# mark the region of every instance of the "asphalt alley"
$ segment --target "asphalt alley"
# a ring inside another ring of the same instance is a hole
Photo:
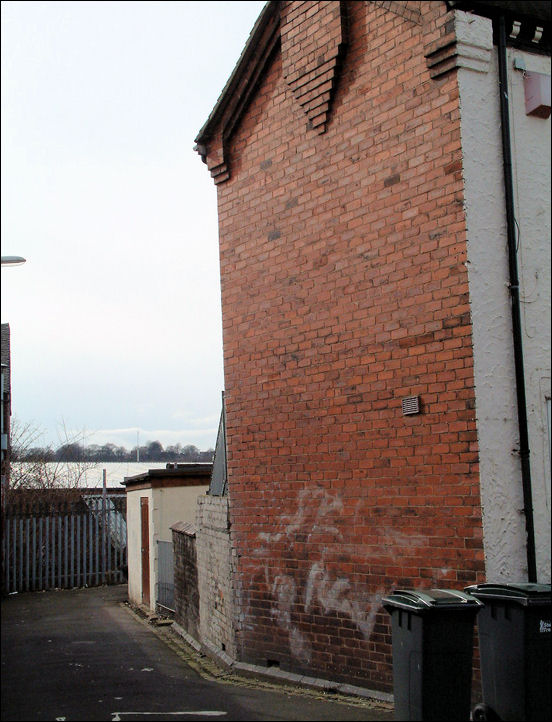
[[[127,607],[127,585],[18,594],[2,598],[2,646],[1,653],[2,685],[1,718],[3,722],[52,720],[60,722],[78,720],[121,722],[165,720],[257,720],[393,720],[393,712],[390,706],[362,699],[340,697],[228,674],[211,663],[205,664],[197,653],[167,629],[156,630]]]

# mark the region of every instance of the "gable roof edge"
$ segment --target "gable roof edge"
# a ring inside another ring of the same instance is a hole
[[[207,120],[200,130],[195,139],[195,143],[204,144],[212,136],[214,128],[223,116],[232,99],[233,93],[247,73],[247,69],[252,58],[257,54],[257,63],[264,56],[264,52],[257,52],[266,29],[273,20],[275,16],[279,16],[279,0],[268,0],[260,14],[251,32],[244,48],[236,65]]]

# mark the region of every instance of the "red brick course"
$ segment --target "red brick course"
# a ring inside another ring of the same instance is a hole
[[[388,614],[381,608],[380,597],[395,587],[462,587],[484,579],[471,331],[467,273],[458,92],[454,71],[432,80],[423,49],[444,35],[449,17],[444,2],[406,3],[378,3],[346,2],[348,44],[336,80],[323,134],[315,131],[282,72],[283,43],[225,151],[230,178],[218,185],[229,492],[232,542],[237,552],[236,612],[240,660],[391,691],[391,652]],[[420,396],[422,414],[402,416],[402,397]],[[291,14],[317,8],[315,3],[292,3]]]

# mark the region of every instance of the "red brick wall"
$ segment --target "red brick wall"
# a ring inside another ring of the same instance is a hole
[[[320,2],[302,2],[284,3],[282,7],[281,20],[282,74],[310,121],[309,127],[319,132],[325,131],[332,93],[342,54],[346,45],[346,16],[343,10],[342,3],[327,0]]]
[[[423,48],[445,31],[446,3],[413,3],[420,12],[420,23],[391,9],[402,3],[348,3],[347,44],[324,134],[317,134],[284,78],[279,52],[227,149],[230,179],[218,185],[231,534],[238,555],[236,589],[239,652],[242,660],[391,691],[391,653],[388,615],[380,606],[381,596],[396,587],[463,587],[482,578],[483,566],[470,323],[462,187],[458,95],[455,73],[431,80]],[[402,397],[420,395],[422,414],[402,416]]]

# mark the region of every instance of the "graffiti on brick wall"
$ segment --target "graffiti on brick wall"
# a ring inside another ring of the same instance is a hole
[[[309,664],[312,656],[312,648],[309,638],[294,621],[294,612],[300,611],[309,614],[318,609],[326,616],[333,613],[348,617],[356,626],[367,641],[371,637],[382,598],[388,592],[392,580],[369,591],[366,584],[343,573],[345,552],[345,530],[366,521],[366,511],[362,500],[357,500],[353,514],[347,513],[338,492],[324,489],[306,490],[299,494],[297,509],[293,514],[280,516],[279,532],[262,532],[258,534],[258,545],[254,555],[263,561],[264,581],[274,603],[270,614],[279,627],[289,635],[290,654],[303,664]],[[422,537],[401,532],[386,526],[379,531],[386,541],[380,552],[388,558],[398,547],[404,551],[427,543]],[[274,547],[282,544],[295,552],[289,556],[304,557],[304,548],[309,548],[309,557],[315,549],[318,558],[307,563],[306,581],[286,569],[284,560],[275,556],[273,552]]]

